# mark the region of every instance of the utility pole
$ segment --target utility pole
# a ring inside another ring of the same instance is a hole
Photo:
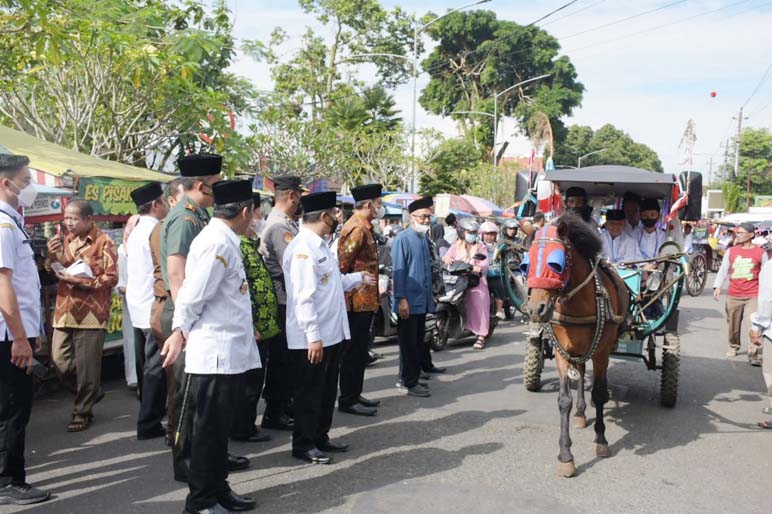
[[[729,142],[728,140],[723,143],[719,145],[724,148],[724,160],[723,165],[721,169],[721,181],[723,182],[727,179],[728,161],[728,154]]]
[[[712,184],[713,161],[713,158],[712,155],[709,159],[708,181],[708,185]]]
[[[737,179],[739,172],[739,159],[741,138],[743,117],[743,107],[740,107],[739,113],[737,118],[738,122],[738,128],[736,137],[735,148],[734,176]]]

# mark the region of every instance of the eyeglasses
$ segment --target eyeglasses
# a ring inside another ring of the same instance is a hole
[[[424,221],[431,220],[432,216],[431,214],[420,215],[416,214],[414,214],[410,215],[417,220]]]

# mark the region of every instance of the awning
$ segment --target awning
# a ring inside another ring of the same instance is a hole
[[[80,153],[60,145],[47,142],[28,134],[0,125],[0,145],[15,154],[27,155],[31,161],[31,167],[56,176],[69,174],[81,177],[104,177],[135,181],[152,181],[167,182],[173,179],[173,176]]]

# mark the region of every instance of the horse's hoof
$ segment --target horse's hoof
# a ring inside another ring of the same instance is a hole
[[[608,444],[596,444],[595,447],[597,457],[606,458],[611,456],[611,453]]]
[[[572,477],[575,473],[576,468],[573,461],[567,462],[559,462],[558,467],[558,472],[559,476],[566,478]]]
[[[580,429],[585,429],[587,425],[587,421],[585,416],[575,416],[574,419],[574,424],[575,428]]]

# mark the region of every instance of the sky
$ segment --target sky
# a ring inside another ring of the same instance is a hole
[[[697,140],[694,149],[694,168],[707,174],[712,157],[714,170],[724,161],[724,142],[736,133],[739,108],[744,107],[744,126],[772,128],[772,1],[768,0],[600,0],[578,0],[574,4],[537,24],[559,40],[562,53],[571,58],[586,89],[581,107],[565,120],[567,124],[588,125],[596,129],[609,122],[630,134],[637,141],[648,145],[658,153],[666,171],[682,170],[683,152],[679,145],[689,119],[695,121]],[[295,0],[226,0],[234,15],[234,33],[237,39],[258,39],[266,41],[273,28],[281,25],[291,38],[285,49],[287,57],[297,48],[299,38],[308,26],[324,36],[331,31],[302,11]],[[494,11],[499,18],[526,25],[565,4],[570,0],[494,0],[476,8]],[[270,90],[272,86],[268,67],[241,54],[230,70],[252,80],[259,89]],[[421,16],[428,11],[438,14],[471,2],[467,0],[426,1],[405,1],[381,0],[387,9],[398,5]],[[457,133],[454,121],[429,114],[418,106],[417,129],[436,128],[450,135]],[[408,123],[412,113],[412,86],[410,82],[392,91],[403,117]],[[376,80],[368,65],[358,70],[360,80],[372,83]],[[429,81],[425,74],[418,81],[419,92]],[[427,52],[434,43],[426,39]]]

